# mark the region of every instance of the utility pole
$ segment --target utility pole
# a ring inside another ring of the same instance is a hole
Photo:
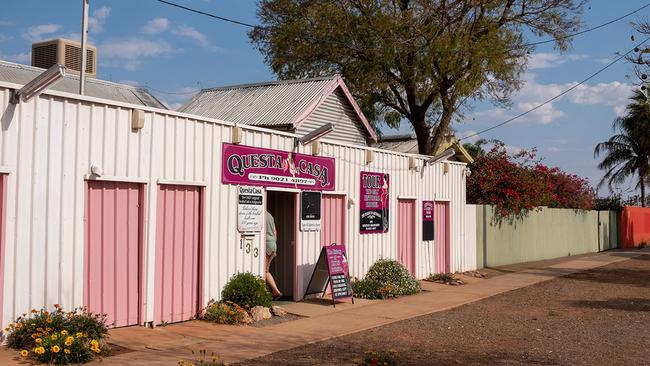
[[[89,0],[82,0],[83,5],[82,14],[82,21],[81,44],[81,56],[80,77],[79,94],[84,95],[85,93],[85,86],[87,55],[87,50],[88,16]]]

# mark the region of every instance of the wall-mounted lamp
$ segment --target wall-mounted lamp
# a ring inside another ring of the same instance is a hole
[[[299,138],[298,140],[302,145],[306,145],[330,133],[334,131],[334,126],[332,123],[328,123],[314,130]]]
[[[132,120],[131,118],[132,125],[132,130],[139,130],[143,128],[145,123],[145,114],[143,110],[136,109],[132,109]]]
[[[430,165],[434,164],[449,158],[455,155],[455,150],[451,147],[446,150],[440,154],[432,157],[427,160],[426,163]]]
[[[368,164],[372,163],[375,159],[375,152],[372,150],[366,150],[366,164]]]
[[[444,162],[443,167],[443,172],[444,174],[448,173],[449,169],[449,164],[448,162]]]
[[[321,142],[317,140],[311,143],[311,154],[315,156],[318,155],[320,155],[321,151]]]
[[[471,174],[472,173],[470,168],[466,167],[465,169],[464,167],[464,175],[465,177],[469,177]]]
[[[234,144],[239,144],[242,142],[243,138],[243,131],[241,127],[235,126],[234,126],[231,131],[231,142]]]
[[[38,95],[47,88],[66,75],[66,67],[60,64],[55,64],[18,90],[13,91],[10,101],[13,104],[17,104],[23,101],[27,101],[33,97]]]
[[[91,175],[98,176],[96,177],[101,177],[103,174],[103,170],[98,165],[92,164],[90,168]]]
[[[411,156],[410,155],[408,162],[408,166],[410,170],[416,170],[417,172],[417,160],[415,157]]]

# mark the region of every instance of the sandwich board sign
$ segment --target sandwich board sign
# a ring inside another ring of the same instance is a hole
[[[309,295],[318,294],[326,295],[327,285],[331,284],[331,294],[334,308],[337,300],[351,299],[352,303],[354,303],[353,293],[350,281],[349,271],[345,246],[341,244],[331,244],[333,245],[323,247],[313,272],[303,299]]]

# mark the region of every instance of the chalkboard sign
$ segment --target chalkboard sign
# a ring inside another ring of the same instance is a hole
[[[301,194],[301,212],[300,231],[319,231],[321,228],[321,192],[309,191],[303,191]]]
[[[307,290],[303,298],[309,295],[321,293],[323,296],[326,292],[328,283],[331,284],[333,306],[335,306],[337,300],[350,299],[354,303],[353,293],[350,280],[345,247],[344,245],[331,245],[323,247],[320,254],[313,273],[308,285]]]
[[[424,241],[429,241],[434,240],[434,201],[423,201],[422,211],[422,223],[423,221],[422,228],[423,228],[422,239]]]

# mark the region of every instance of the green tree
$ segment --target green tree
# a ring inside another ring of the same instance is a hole
[[[625,116],[616,118],[613,123],[613,130],[618,133],[610,137],[607,141],[597,144],[594,151],[594,156],[604,155],[603,159],[598,166],[601,170],[605,170],[605,174],[599,184],[599,188],[607,182],[609,189],[624,182],[628,179],[636,176],[637,180],[636,188],[641,190],[641,205],[645,206],[646,198],[645,190],[650,174],[650,105],[647,96],[641,90],[636,90],[631,98],[631,103],[627,105]]]
[[[475,159],[479,157],[485,156],[486,152],[483,148],[483,144],[484,145],[488,143],[488,141],[484,139],[480,139],[473,143],[469,142],[468,143],[464,143],[463,146],[471,156],[474,160]]]
[[[261,0],[258,11],[261,25],[248,33],[252,43],[265,55],[265,60],[280,78],[297,78],[341,74],[371,121],[381,121],[396,129],[402,120],[409,120],[417,137],[420,153],[429,154],[436,151],[454,119],[460,119],[469,102],[488,99],[499,105],[508,105],[510,94],[521,86],[521,77],[533,47],[526,43],[526,34],[553,38],[558,49],[566,50],[570,38],[566,35],[578,29],[584,0],[280,0]]]

